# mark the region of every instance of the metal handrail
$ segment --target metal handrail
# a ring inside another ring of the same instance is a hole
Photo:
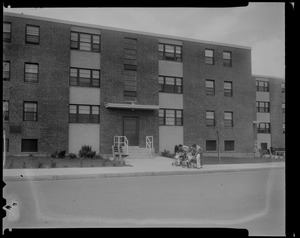
[[[148,148],[150,153],[152,153],[153,149],[153,136],[146,136],[146,148]]]
[[[126,136],[114,136],[114,146],[120,147],[124,147],[126,152],[127,155],[128,153],[128,138],[127,140]]]

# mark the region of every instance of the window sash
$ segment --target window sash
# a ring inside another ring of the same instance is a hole
[[[39,27],[37,26],[31,26],[27,25],[26,28],[26,42],[29,43],[39,43]]]
[[[225,140],[224,143],[224,150],[227,151],[234,151],[234,141],[232,140]]]
[[[257,128],[257,133],[271,133],[270,124],[271,123],[259,123],[258,127]]]
[[[159,91],[162,92],[171,93],[175,93],[182,94],[182,78],[176,77],[163,76],[159,76]]]
[[[11,40],[11,23],[8,23],[4,22],[3,25],[3,41],[8,42],[12,41]]]
[[[9,120],[9,101],[5,100],[3,102],[3,112],[4,120],[7,121]]]
[[[217,146],[216,140],[206,140],[206,151],[216,151],[217,147],[216,144]]]
[[[165,60],[176,61],[181,62],[182,60],[182,46],[173,45],[160,43],[158,45],[159,60]]]
[[[206,49],[205,50],[205,63],[208,64],[214,64],[214,50]]]
[[[215,115],[214,111],[206,111],[206,125],[209,126],[215,126]]]
[[[36,139],[22,139],[21,146],[21,152],[37,152],[38,150],[38,140]]]
[[[100,121],[100,108],[99,106],[91,105],[80,105],[70,104],[69,107],[69,123],[99,123]]]
[[[3,61],[3,80],[6,81],[4,80],[9,80],[10,78],[10,62],[6,61]]]
[[[182,116],[183,111],[180,109],[159,109],[159,125],[176,126],[182,126],[183,124],[183,114]]]
[[[75,68],[70,68],[70,82],[69,82],[71,86],[75,86],[92,87],[100,87],[100,70],[85,69]]]
[[[87,33],[71,32],[71,41],[70,48],[72,49],[76,49],[80,50],[96,52],[100,52],[100,46],[101,36]]]

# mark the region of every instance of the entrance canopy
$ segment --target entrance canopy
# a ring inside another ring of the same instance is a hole
[[[159,109],[159,105],[147,105],[131,103],[130,104],[122,103],[105,103],[105,107],[108,109],[124,109],[141,110],[154,110]]]

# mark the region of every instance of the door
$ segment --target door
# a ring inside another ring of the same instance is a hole
[[[267,150],[267,143],[261,143],[261,149],[264,150],[262,151]]]
[[[129,117],[123,117],[123,135],[127,138],[129,146],[138,146],[139,144],[139,118]]]

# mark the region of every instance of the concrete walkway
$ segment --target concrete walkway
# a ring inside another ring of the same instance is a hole
[[[180,166],[172,166],[173,159],[162,157],[156,157],[152,159],[126,159],[126,164],[129,166],[121,167],[101,167],[79,168],[51,168],[29,169],[3,169],[3,181],[27,181],[50,180],[75,179],[92,178],[118,177],[139,176],[169,175],[191,174],[221,172],[227,172],[244,171],[264,169],[276,169],[285,167],[285,162],[260,163],[222,164],[214,164],[204,165],[202,169],[192,168],[183,168]]]

